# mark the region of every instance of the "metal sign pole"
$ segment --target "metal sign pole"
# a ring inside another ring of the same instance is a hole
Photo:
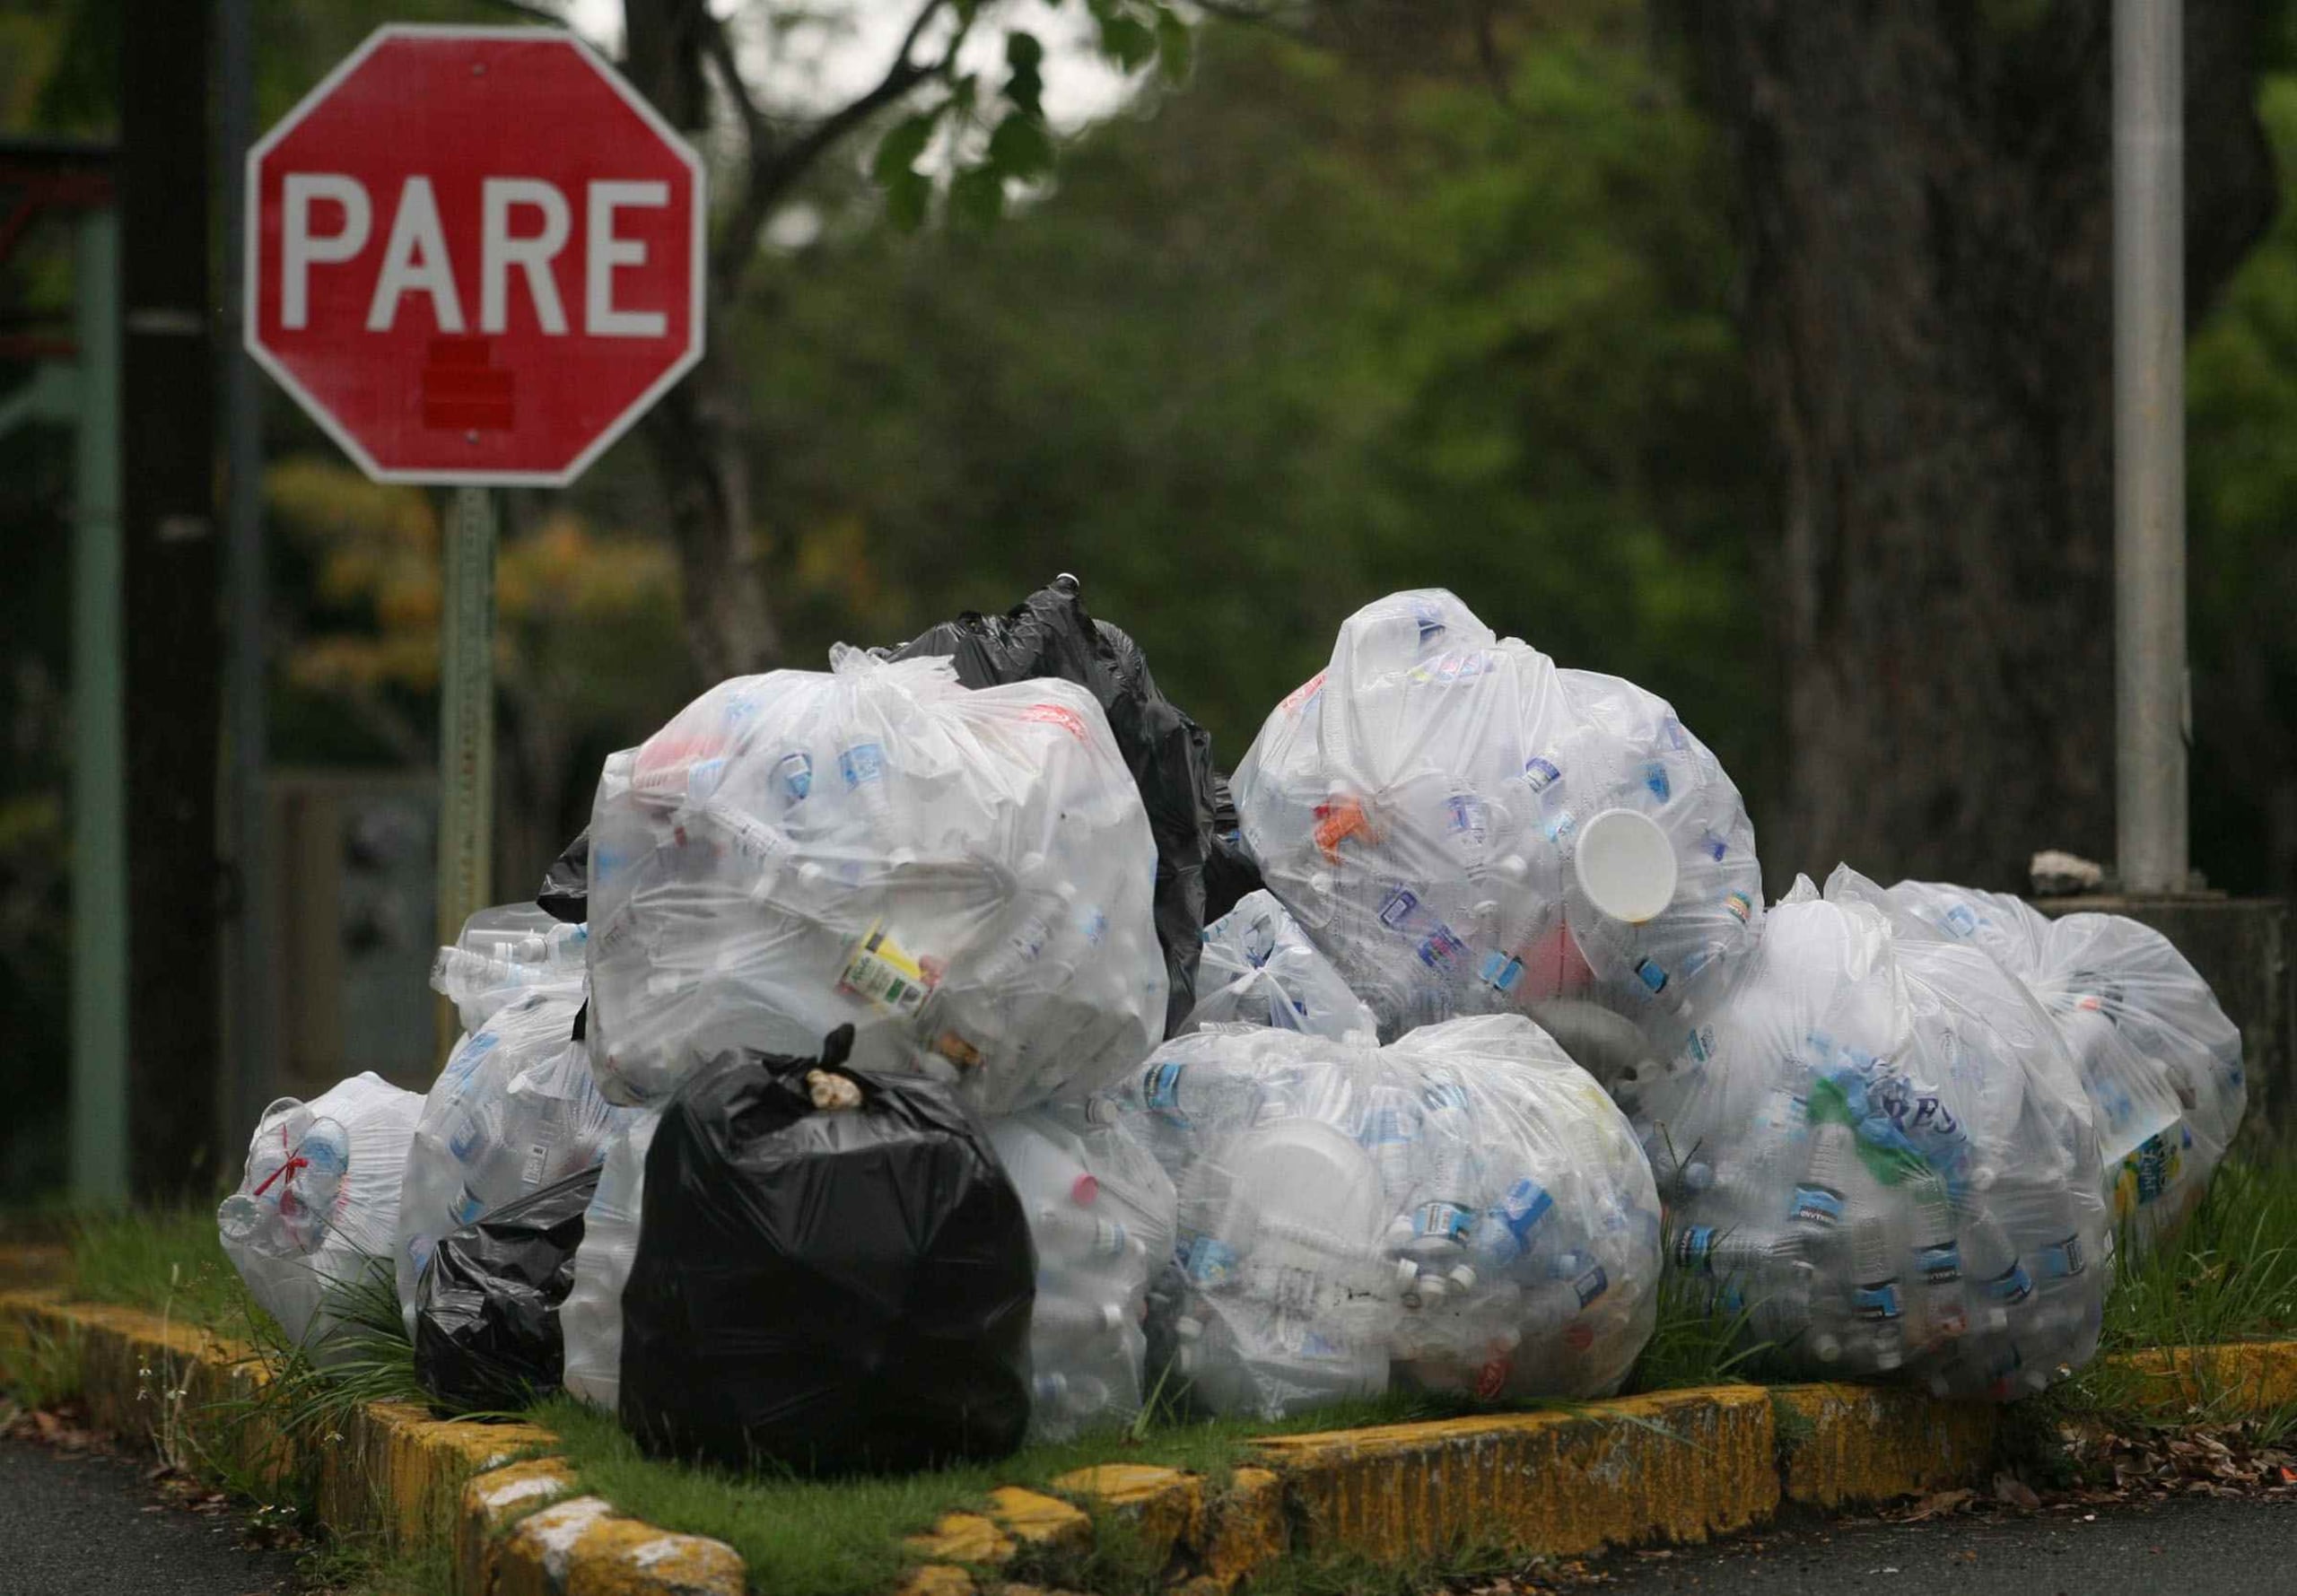
[[[497,504],[490,489],[462,485],[452,493],[442,543],[441,654],[437,924],[439,944],[452,944],[469,914],[491,903],[493,750],[493,654]]]
[[[2125,891],[2179,894],[2188,887],[2188,752],[2190,734],[2186,627],[2181,0],[2115,0],[2112,39],[2114,175],[2117,810],[2118,873]]]

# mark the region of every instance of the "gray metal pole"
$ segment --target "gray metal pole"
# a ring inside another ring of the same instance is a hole
[[[113,1207],[127,1197],[128,950],[125,810],[126,763],[119,406],[121,353],[118,223],[115,212],[99,208],[80,221],[74,275],[79,418],[75,441],[72,669],[74,718],[72,960],[71,1190],[75,1203]]]
[[[220,93],[216,170],[223,205],[221,361],[226,471],[227,593],[226,711],[231,754],[225,803],[238,894],[230,976],[231,1061],[223,1102],[226,1155],[239,1147],[273,1096],[275,1083],[272,923],[267,863],[267,606],[260,498],[261,446],[259,402],[254,367],[243,346],[244,207],[249,203],[241,166],[252,136],[252,74],[249,0],[219,0]]]
[[[2113,17],[2117,804],[2118,869],[2124,889],[2142,893],[2182,892],[2188,887],[2188,688],[2184,506],[2183,268],[2181,0],[2115,0]]]
[[[453,942],[469,914],[491,903],[493,732],[493,656],[496,508],[491,490],[466,485],[453,490],[443,544],[437,930],[441,945]]]

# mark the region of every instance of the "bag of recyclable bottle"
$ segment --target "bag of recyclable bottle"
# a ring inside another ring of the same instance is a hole
[[[1227,914],[1206,928],[1198,979],[1199,1000],[1181,1029],[1190,1032],[1212,1024],[1237,1023],[1304,1031],[1332,1037],[1376,1032],[1376,1019],[1275,897],[1263,890],[1248,894]]]
[[[665,1106],[649,1147],[638,1246],[623,1296],[619,1417],[648,1452],[743,1469],[775,1465],[806,1474],[918,1469],[949,1461],[1000,1457],[1018,1445],[1030,1418],[1029,1333],[1036,1265],[1023,1204],[977,1123],[955,1094],[940,1083],[849,1068],[852,1031],[843,1026],[825,1040],[820,1060],[736,1052],[702,1065]]]
[[[2128,917],[2084,911],[2052,919],[2014,896],[1935,883],[1902,882],[1886,891],[1840,868],[1828,884],[1830,894],[1863,897],[1883,907],[1902,931],[1978,946],[2031,987],[2058,1025],[2093,1111],[2108,1201],[2121,1235],[2141,1254],[2172,1234],[2198,1203],[2243,1116],[2247,1099],[2240,1036],[2204,980],[2161,933]]]
[[[1366,606],[1342,624],[1329,666],[1272,711],[1232,780],[1245,840],[1267,883],[1377,1016],[1384,1038],[1454,1015],[1532,1010],[1556,998],[1596,1002],[1668,1036],[1709,1005],[1759,930],[1760,885],[1752,829],[1735,786],[1664,702],[1620,679],[1558,667],[1522,640],[1498,638],[1448,591],[1400,592]]]
[[[589,1168],[493,1211],[441,1239],[421,1279],[413,1330],[415,1369],[425,1390],[449,1415],[520,1409],[559,1388],[563,1361],[559,1311],[572,1284],[574,1254],[582,1236],[584,1215],[599,1181],[599,1170]]]
[[[529,1193],[597,1164],[616,1121],[632,1112],[609,1105],[598,1091],[583,1042],[574,1040],[575,1021],[584,1001],[583,927],[552,923],[522,951],[541,955],[521,960],[516,941],[487,946],[493,931],[521,916],[542,920],[534,909],[487,910],[474,917],[455,946],[440,949],[432,985],[454,999],[470,1030],[459,1042],[425,1098],[406,1164],[395,1252],[397,1295],[410,1335],[415,1330],[417,1287],[438,1238]]]
[[[572,1281],[559,1314],[564,1348],[563,1383],[569,1394],[610,1414],[618,1411],[622,1344],[622,1295],[636,1255],[647,1155],[660,1117],[658,1111],[636,1110],[610,1136],[598,1185],[588,1208],[572,1268]]]
[[[1206,920],[1204,876],[1217,815],[1210,735],[1161,694],[1139,647],[1126,632],[1088,614],[1074,577],[1062,575],[1000,617],[968,611],[888,653],[895,659],[948,656],[965,687],[980,688],[1049,677],[1079,684],[1098,702],[1144,803],[1157,850],[1154,914],[1169,982],[1168,1010],[1160,1036],[1177,1027],[1193,1000],[1200,932]]]
[[[1107,1099],[1167,1165],[1178,1195],[1177,1281],[1169,1327],[1191,1399],[1211,1412],[1280,1417],[1383,1391],[1393,1376],[1414,1386],[1487,1400],[1596,1396],[1618,1388],[1655,1324],[1661,1219],[1650,1173],[1628,1122],[1596,1084],[1525,1017],[1496,1015],[1425,1026],[1389,1047],[1266,1028],[1219,1026],[1176,1038],[1154,1054],[1139,1081]]]
[[[422,1099],[368,1072],[345,1079],[308,1103],[284,1097],[266,1108],[251,1138],[241,1184],[217,1209],[221,1244],[257,1303],[277,1321],[288,1338],[321,1365],[345,1353],[341,1321],[328,1300],[331,1291],[373,1282],[387,1287],[404,1169]]]
[[[2095,1352],[2113,1253],[2089,1104],[2057,1028],[2029,990],[1976,947],[1896,933],[1881,909],[1833,884],[1824,898],[1805,879],[1768,915],[1763,938],[1731,996],[1664,1063],[1610,1084],[1640,1130],[1673,1218],[1669,1262],[1699,1284],[1707,1304],[1804,1375],[1908,1381],[1940,1395],[2013,1398],[2040,1390],[2061,1366],[2079,1366]]]
[[[991,1121],[987,1133],[1024,1206],[1038,1262],[1029,1342],[1033,1372],[1032,1440],[1066,1440],[1081,1430],[1129,1422],[1143,1405],[1147,1345],[1143,1324],[1152,1272],[1165,1268],[1171,1257],[1175,1204],[1173,1186],[1153,1156],[1119,1123],[1092,1119],[1081,1105],[1054,1105]]]
[[[1149,904],[1157,862],[1147,815],[1097,702],[1074,683],[1041,679],[967,692],[946,658],[887,662],[840,648],[828,674],[786,670],[721,683],[644,743],[606,762],[591,825],[589,1047],[602,1090],[615,1103],[660,1103],[695,1060],[733,1048],[799,1054],[837,1025],[853,1025],[856,1068],[943,1080],[980,1112],[1000,1113],[1093,1088],[1139,1063],[1165,1026],[1167,979]]]

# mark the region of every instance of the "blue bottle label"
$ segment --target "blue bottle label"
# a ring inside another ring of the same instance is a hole
[[[1926,1282],[1935,1286],[1961,1280],[1961,1271],[1958,1243],[1950,1241],[1943,1243],[1918,1248],[1916,1254],[1918,1270]]]
[[[883,755],[880,744],[870,742],[855,745],[841,752],[839,758],[840,769],[846,789],[850,791],[881,780],[883,773]]]
[[[1842,1217],[1844,1205],[1842,1194],[1831,1189],[1816,1185],[1797,1185],[1795,1190],[1789,1217],[1794,1221],[1826,1226],[1838,1225]]]
[[[1463,1241],[1472,1220],[1472,1211],[1459,1203],[1439,1200],[1421,1204],[1413,1210],[1411,1217],[1414,1237],[1435,1237],[1448,1241]]]
[[[1588,1269],[1573,1282],[1573,1289],[1580,1307],[1584,1309],[1603,1295],[1608,1288],[1608,1276],[1600,1265]]]
[[[1853,1287],[1852,1301],[1854,1313],[1860,1318],[1873,1321],[1885,1321],[1900,1318],[1901,1311],[1896,1282],[1883,1282],[1879,1284]]]
[[[784,755],[775,766],[775,775],[788,800],[794,803],[804,799],[809,795],[813,767],[809,754],[797,752]]]
[[[1981,1289],[1984,1295],[1991,1300],[2007,1304],[2023,1302],[2032,1295],[2033,1283],[2021,1262],[2013,1260],[2010,1267],[1999,1275],[1983,1283]]]
[[[1524,777],[1534,792],[1542,791],[1559,780],[1561,772],[1556,764],[1545,757],[1533,756],[1525,762]]]
[[[2083,1274],[2087,1266],[2079,1235],[2069,1234],[2057,1243],[2042,1248],[2037,1255],[2038,1264],[2045,1278],[2070,1278]]]
[[[1197,1236],[1189,1245],[1183,1260],[1183,1272],[1192,1284],[1201,1287],[1218,1286],[1235,1278],[1238,1260],[1235,1251],[1225,1243],[1211,1236]]]

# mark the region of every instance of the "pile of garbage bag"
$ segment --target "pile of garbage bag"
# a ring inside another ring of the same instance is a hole
[[[1163,1033],[1168,984],[1150,907],[1157,859],[1145,811],[1097,702],[1073,683],[1040,679],[968,692],[946,658],[887,661],[841,648],[829,673],[788,670],[725,682],[703,695],[642,745],[606,762],[590,827],[589,1047],[601,1089],[616,1103],[661,1103],[697,1060],[735,1048],[801,1055],[837,1025],[853,1025],[856,1067],[942,1080],[981,1112],[1001,1112],[1094,1088],[1135,1065]]]
[[[670,1098],[651,1138],[637,1249],[621,1297],[620,1419],[649,1452],[741,1469],[778,1465],[806,1475],[906,1468],[1008,1453],[1020,1443],[1030,1417],[1029,1337],[1036,1266],[1022,1202],[977,1123],[951,1087],[912,1076],[864,1072],[847,1063],[855,1033],[843,1026],[824,1041],[818,1060],[731,1051],[699,1067]]]
[[[1670,1209],[1669,1263],[1690,1277],[1707,1305],[1802,1375],[1908,1381],[1939,1395],[2013,1398],[2039,1391],[2061,1365],[2081,1365],[2095,1351],[2112,1259],[2112,1232],[2098,1183],[2098,1141],[2076,1068],[2039,1000],[1992,958],[1968,946],[1899,933],[1869,895],[1839,872],[1822,896],[1806,879],[1769,912],[1761,940],[1729,999],[1693,1030],[1679,1052],[1607,1083],[1633,1117]]]
[[[217,1224],[223,1250],[255,1300],[313,1360],[323,1365],[349,1354],[346,1327],[338,1310],[339,1294],[371,1283],[388,1291],[404,1171],[422,1099],[367,1072],[345,1079],[308,1103],[284,1097],[266,1108],[251,1138],[241,1183],[218,1208]]]
[[[617,1121],[633,1112],[609,1105],[597,1087],[585,1046],[573,1033],[585,1000],[583,927],[556,923],[534,908],[512,905],[474,914],[455,946],[439,950],[432,985],[454,1001],[467,1030],[427,1095],[406,1161],[396,1248],[397,1288],[408,1330],[415,1330],[417,1288],[439,1238],[534,1191],[596,1165]]]
[[[1199,999],[1180,1029],[1192,1032],[1210,1025],[1236,1023],[1302,1031],[1332,1037],[1376,1031],[1376,1018],[1274,895],[1262,889],[1245,895],[1229,912],[1205,928],[1199,974]]]
[[[1524,1010],[1557,997],[1594,1001],[1664,1033],[1702,1012],[1760,931],[1760,883],[1752,831],[1736,787],[1664,702],[1619,678],[1563,669],[1519,639],[1498,639],[1451,593],[1435,589],[1396,593],[1358,610],[1341,628],[1329,666],[1271,712],[1233,777],[1243,836],[1266,882],[1376,1014],[1384,1038],[1454,1016]]]
[[[1080,1105],[1055,1105],[1000,1119],[986,1127],[989,1139],[1022,1202],[1036,1257],[1035,1294],[1028,1333],[1032,1369],[1032,1440],[1063,1440],[1083,1429],[1129,1422],[1143,1407],[1148,1347],[1144,1325],[1152,1278],[1172,1257],[1175,1199],[1172,1184],[1154,1156],[1111,1114],[1096,1118]]]
[[[969,611],[887,653],[892,659],[949,657],[963,686],[979,688],[1055,677],[1084,686],[1100,705],[1143,802],[1157,846],[1154,920],[1166,964],[1169,1010],[1159,1036],[1177,1028],[1194,999],[1200,933],[1206,919],[1206,868],[1214,845],[1218,805],[1209,734],[1160,693],[1140,647],[1122,630],[1089,615],[1074,577],[1064,573],[1000,617]]]
[[[2246,1092],[2241,1039],[2203,979],[2159,931],[2125,916],[2082,911],[2052,919],[2014,896],[1942,884],[1904,881],[1882,892],[1852,873],[1838,871],[1843,891],[1861,893],[1884,908],[1902,931],[1967,943],[1983,950],[2031,987],[2056,1021],[2092,1105],[2111,1217],[2134,1254],[2143,1254],[2173,1234],[2197,1205],[2244,1116]]]
[[[421,1278],[412,1330],[415,1375],[442,1409],[451,1415],[517,1410],[560,1388],[563,1347],[558,1311],[572,1286],[574,1258],[600,1172],[592,1166],[497,1208],[438,1240]]]
[[[1655,1326],[1661,1224],[1652,1178],[1627,1121],[1594,1080],[1526,1017],[1471,1017],[1421,1028],[1384,1049],[1361,1034],[1341,1040],[1267,1027],[1218,1026],[1174,1039],[1153,1055],[1139,1080],[1107,1100],[1166,1166],[1178,1194],[1177,1272],[1158,1313],[1192,1401],[1209,1411],[1275,1417],[1385,1391],[1393,1375],[1416,1387],[1485,1398],[1591,1397],[1617,1389]]]
[[[2246,1108],[2240,1039],[2194,970],[2157,932],[2109,914],[2047,919],[2014,898],[1925,882],[1882,888],[1846,868],[1764,911],[1752,830],[1736,787],[1662,698],[1497,636],[1447,591],[1394,593],[1349,617],[1326,668],[1278,705],[1228,781],[1202,729],[1161,694],[1138,647],[1060,579],[1000,617],[968,613],[901,646],[720,683],[602,769],[589,826],[552,864],[534,903],[476,914],[432,970],[465,1031],[424,1098],[365,1075],[266,1111],[218,1229],[255,1298],[320,1361],[342,1355],[342,1289],[395,1286],[420,1377],[443,1412],[511,1410],[557,1387],[612,1413],[653,1454],[816,1475],[930,1467],[1129,1423],[1160,1393],[1202,1412],[1275,1419],[1400,1387],[1473,1400],[1588,1400],[1620,1389],[1654,1330],[1664,1275],[1786,1370],[2009,1400],[2093,1356],[2118,1244],[2158,1246],[2199,1200]]]

